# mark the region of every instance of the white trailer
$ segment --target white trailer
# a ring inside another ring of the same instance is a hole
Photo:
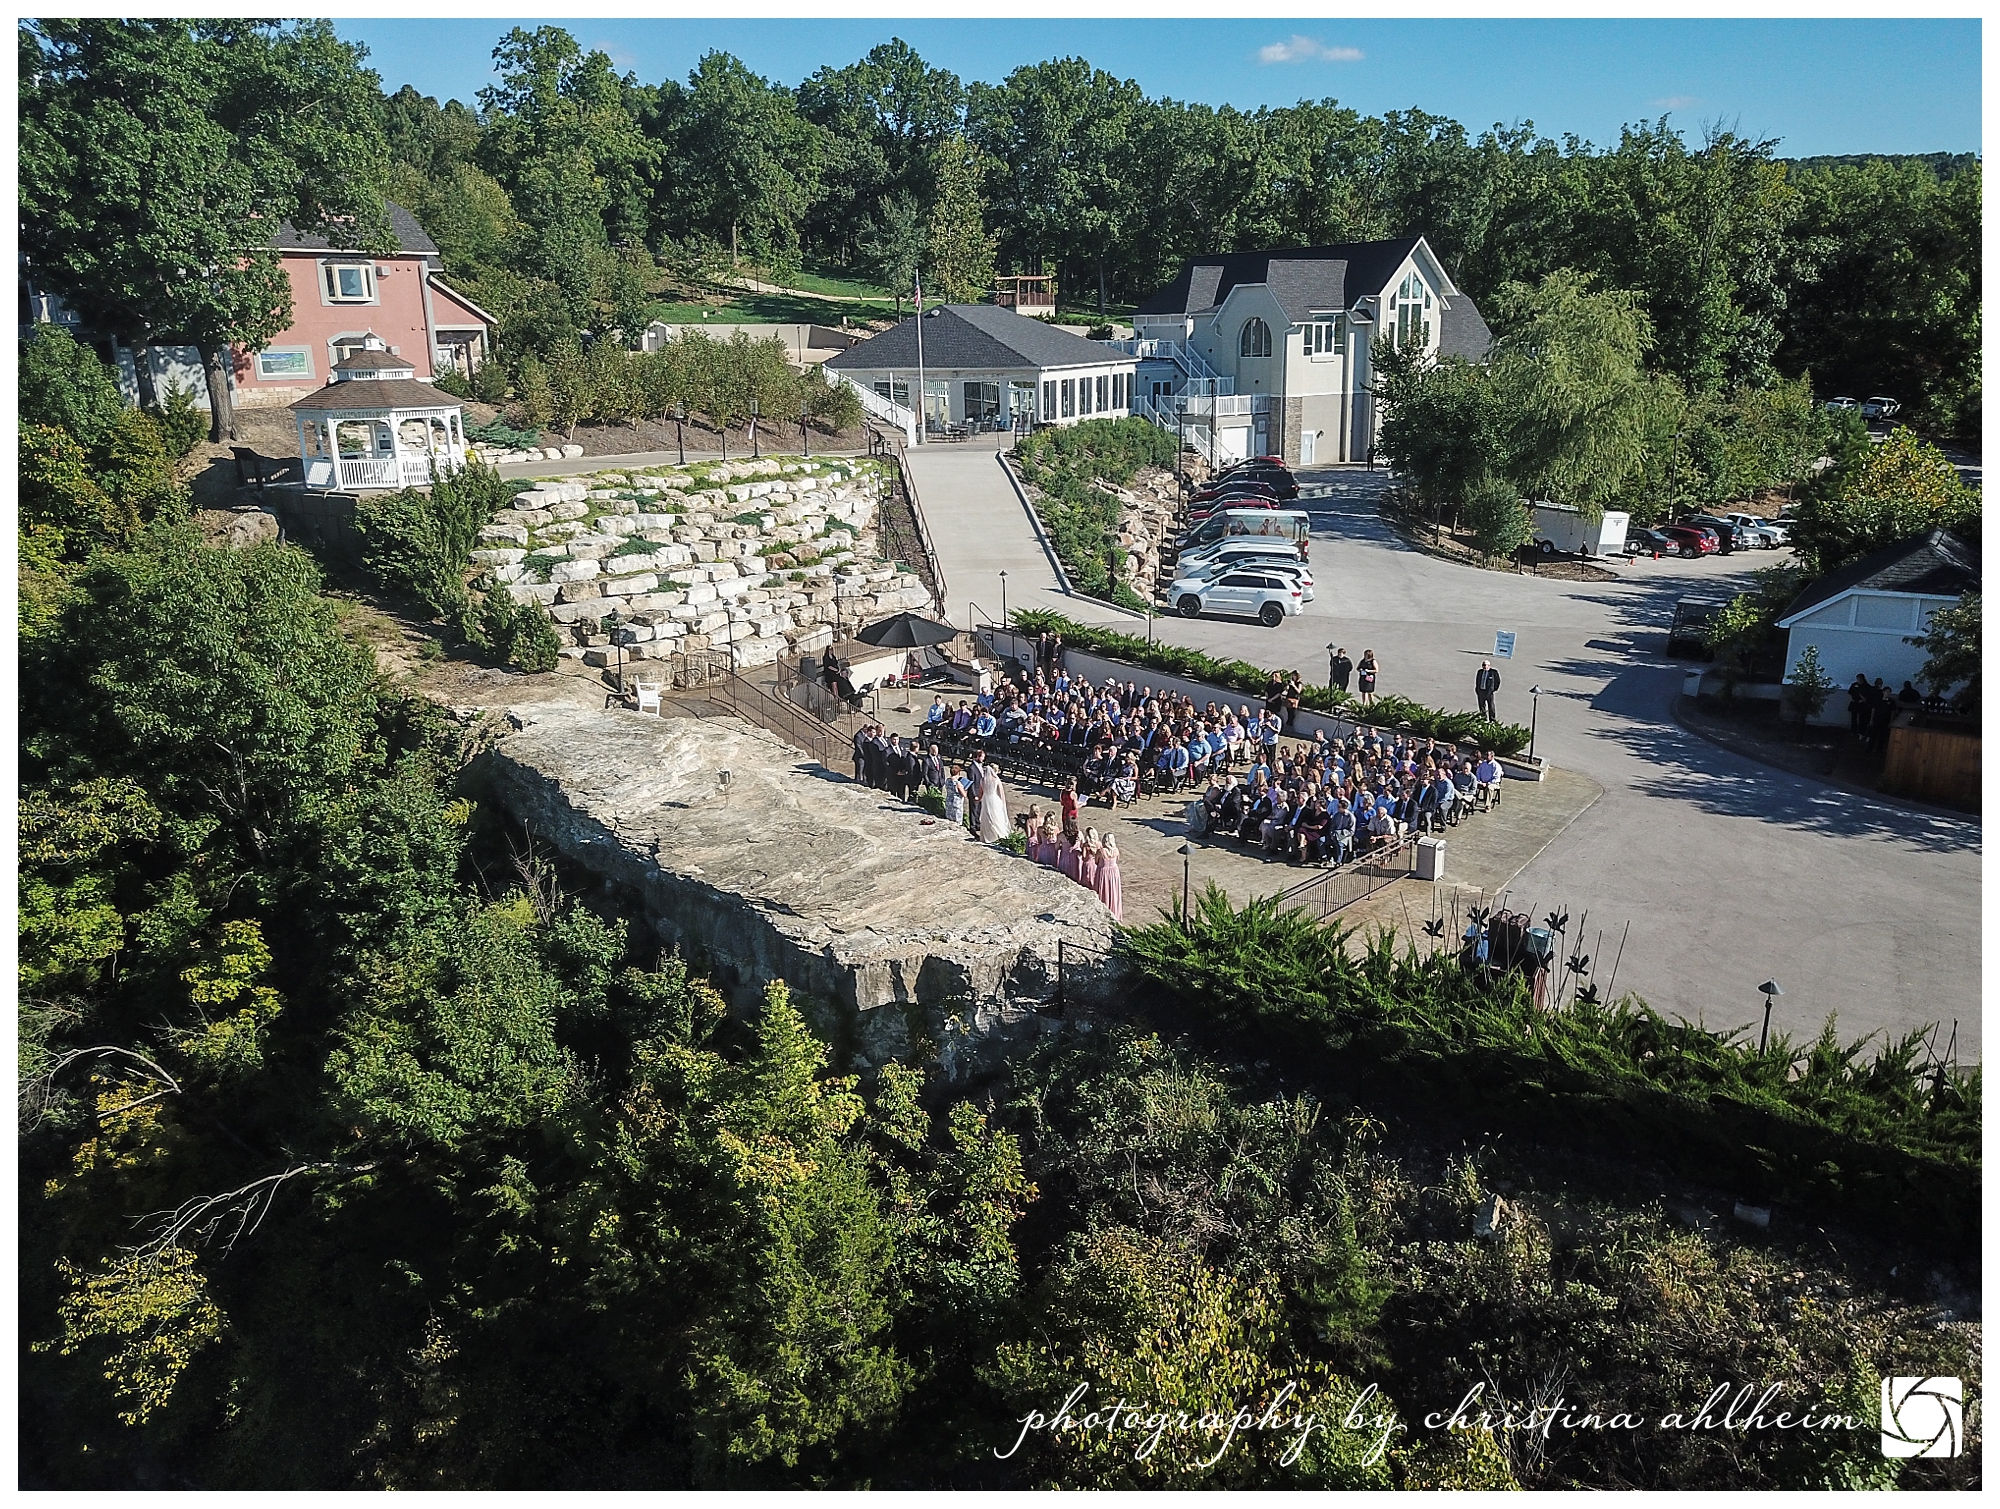
[[[1544,556],[1565,553],[1598,557],[1621,555],[1624,549],[1629,521],[1628,513],[1606,511],[1595,521],[1588,520],[1576,506],[1537,502],[1532,507],[1536,547]]]

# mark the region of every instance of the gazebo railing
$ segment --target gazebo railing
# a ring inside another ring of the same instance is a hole
[[[431,481],[432,460],[427,455],[418,457],[340,458],[337,467],[338,487],[347,490],[362,488],[398,488],[410,486],[428,486]],[[461,460],[442,464],[464,464]]]

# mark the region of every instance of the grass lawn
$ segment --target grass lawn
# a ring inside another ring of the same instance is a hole
[[[861,298],[812,298],[789,292],[759,293],[712,285],[705,300],[656,303],[651,312],[651,319],[677,324],[703,324],[706,310],[708,323],[810,323],[838,327],[843,316],[855,323],[865,324],[892,320],[896,311],[892,301]],[[800,282],[837,282],[805,276]]]

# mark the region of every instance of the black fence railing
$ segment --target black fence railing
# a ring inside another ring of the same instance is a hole
[[[802,707],[751,682],[733,667],[726,652],[692,652],[674,671],[673,688],[678,700],[700,715],[704,703],[711,715],[718,712],[742,717],[802,750],[824,768],[836,768],[836,759],[844,743],[838,732]]]
[[[1391,848],[1379,848],[1370,854],[1358,854],[1346,863],[1287,888],[1275,898],[1283,907],[1315,910],[1322,922],[1413,873],[1417,837],[1404,833]]]
[[[908,565],[921,578],[930,594],[933,614],[941,613],[945,600],[945,580],[922,510],[921,499],[910,476],[900,437],[871,433],[870,455],[890,462],[888,491],[879,510],[880,534],[883,557]]]

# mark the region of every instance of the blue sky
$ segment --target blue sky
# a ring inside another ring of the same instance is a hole
[[[1670,114],[1688,130],[1717,119],[1748,135],[1779,137],[1783,156],[1863,152],[1974,151],[1980,148],[1980,23],[1975,20],[1855,20],[1765,21],[1307,20],[1270,20],[636,20],[338,20],[340,34],[366,43],[388,90],[410,82],[426,93],[468,101],[490,80],[490,49],[511,25],[559,24],[648,83],[685,75],[706,50],[725,49],[765,76],[793,86],[824,63],[840,67],[894,34],[963,78],[996,81],[1015,67],[1054,56],[1079,55],[1156,95],[1250,109],[1330,96],[1366,113],[1414,106],[1479,128],[1530,119],[1545,133],[1614,143],[1621,124]]]

